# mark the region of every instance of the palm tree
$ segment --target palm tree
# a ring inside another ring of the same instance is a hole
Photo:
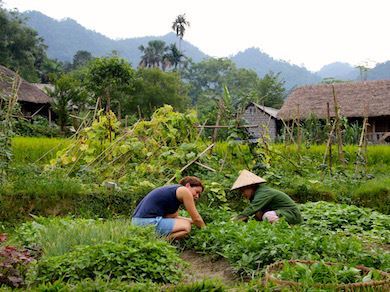
[[[140,67],[160,67],[160,63],[161,65],[163,61],[163,58],[168,49],[168,47],[166,46],[164,41],[158,40],[148,41],[148,45],[149,46],[145,47],[142,45],[137,48],[144,54],[141,56],[141,60],[139,64]]]
[[[181,49],[181,41],[183,38],[186,30],[186,26],[188,26],[189,28],[190,24],[189,21],[187,21],[185,14],[180,14],[182,15],[178,15],[172,25],[172,28],[175,32],[177,36],[178,38],[179,36],[179,52]]]
[[[185,59],[186,58],[184,54],[177,48],[176,44],[171,44],[169,47],[169,52],[164,55],[162,66],[163,66],[163,70],[165,70],[165,68],[172,67],[174,67],[174,70],[176,70],[178,65],[182,63],[183,59]]]

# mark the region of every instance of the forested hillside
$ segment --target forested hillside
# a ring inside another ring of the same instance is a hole
[[[176,42],[178,37],[173,33],[169,33],[163,36],[151,36],[139,38],[131,38],[120,40],[113,40],[94,31],[88,30],[83,27],[75,21],[71,19],[66,19],[59,21],[52,19],[37,11],[31,11],[23,14],[27,19],[27,23],[41,35],[48,46],[48,56],[63,61],[71,61],[75,53],[80,50],[90,51],[94,56],[103,56],[115,51],[121,56],[125,58],[135,67],[139,64],[141,53],[138,47],[141,45],[145,45],[152,40],[163,40],[167,44]],[[238,68],[254,69],[260,78],[271,71],[275,73],[281,72],[280,77],[285,81],[286,88],[304,84],[316,83],[322,80],[319,77],[304,68],[290,64],[284,61],[276,60],[257,49],[250,49],[239,53],[231,58],[237,65]],[[191,44],[184,39],[182,43],[182,48],[186,56],[191,58],[194,62],[198,62],[207,57],[207,55]]]
[[[256,48],[250,48],[240,53],[231,58],[240,68],[245,68],[254,70],[261,78],[270,71],[276,73],[281,72],[281,78],[286,82],[285,85],[288,89],[298,85],[307,84],[311,84],[320,82],[321,78],[315,74],[309,71],[305,68],[290,64],[285,61],[280,60],[276,60]]]
[[[141,51],[137,48],[141,45],[145,45],[152,40],[161,40],[168,44],[177,42],[177,36],[173,33],[169,33],[163,36],[149,36],[137,38],[131,38],[120,40],[113,40],[97,32],[86,29],[75,21],[69,18],[59,21],[53,19],[37,11],[30,11],[23,14],[26,18],[26,22],[43,38],[45,43],[48,47],[47,52],[49,57],[63,61],[71,61],[76,52],[82,50],[90,52],[94,56],[106,56],[114,52],[125,58],[135,67],[140,63]],[[280,73],[280,78],[285,81],[285,85],[286,89],[290,89],[296,86],[307,84],[314,84],[320,82],[324,78],[333,78],[339,80],[359,80],[361,77],[359,70],[351,65],[343,62],[337,62],[324,66],[320,71],[313,73],[305,68],[294,65],[282,60],[277,60],[268,55],[257,48],[250,48],[231,57],[232,61],[240,68],[253,69],[261,78],[269,72]],[[367,80],[390,79],[390,65],[388,61],[387,63],[379,64],[374,68],[366,72],[364,76]],[[196,47],[188,42],[184,39],[181,46],[184,54],[195,62],[200,62],[201,60],[209,57]]]
[[[72,19],[66,19],[59,21],[53,19],[37,11],[25,12],[26,21],[32,28],[38,32],[48,46],[48,56],[63,61],[71,61],[75,53],[80,50],[90,51],[94,57],[106,56],[115,50],[121,56],[127,59],[132,65],[136,67],[140,61],[141,53],[138,47],[141,45],[145,45],[152,40],[161,40],[168,44],[177,42],[175,33],[169,33],[164,36],[151,36],[119,40],[113,40],[99,33],[85,28]],[[193,59],[196,63],[207,56],[197,48],[184,40],[181,46],[185,54]]]
[[[324,66],[316,73],[322,78],[332,78],[344,80],[346,79],[349,80],[353,80],[359,78],[359,70],[351,65],[347,63],[340,62],[336,62]]]

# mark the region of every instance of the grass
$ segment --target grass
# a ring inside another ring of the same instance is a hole
[[[57,151],[69,145],[72,141],[68,139],[60,138],[54,138],[32,137],[15,137],[12,139],[13,159],[14,163],[36,163],[43,164],[48,163],[50,159],[54,158]]]
[[[390,164],[390,147],[387,145],[367,145],[367,161],[368,165],[385,164]],[[302,150],[301,154],[314,158],[319,161],[322,161],[326,149],[326,145],[322,144],[320,145],[311,145],[308,147],[302,146]],[[351,161],[355,161],[358,148],[356,145],[347,145],[342,148],[346,157]],[[286,154],[298,154],[297,147],[293,145],[286,146],[283,144],[275,144],[275,147],[280,151]],[[338,151],[337,149],[337,145],[332,145],[332,151],[335,162],[337,159],[337,155]]]
[[[44,256],[46,257],[63,255],[73,250],[78,246],[95,245],[108,241],[115,242],[119,242],[127,238],[131,238],[137,235],[145,236],[150,239],[156,238],[153,231],[148,228],[138,228],[131,225],[131,221],[127,219],[107,220],[80,219],[66,218],[51,218],[37,217],[35,221],[22,224],[15,232],[19,241],[28,246],[35,246],[42,250]]]

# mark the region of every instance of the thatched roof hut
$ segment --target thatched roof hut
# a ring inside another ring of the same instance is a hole
[[[278,113],[278,117],[286,121],[290,121],[296,119],[305,119],[312,115],[324,120],[327,116],[327,104],[329,104],[330,117],[335,117],[334,94],[340,109],[340,115],[347,118],[351,121],[361,121],[364,117],[368,117],[368,123],[367,136],[370,141],[381,143],[390,140],[390,80],[377,80],[375,81],[353,82],[343,83],[314,85],[301,87],[294,90],[289,96]]]
[[[19,88],[17,92],[18,101],[31,103],[38,104],[47,104],[51,102],[51,97],[50,97],[37,87],[31,84],[19,77],[21,82]],[[16,73],[9,69],[1,65],[0,66],[0,94],[10,95],[14,93],[12,93],[12,88],[16,75]]]
[[[299,106],[299,115],[302,120],[313,114],[319,118],[327,118],[327,103],[329,103],[331,116],[335,116],[333,92],[333,85],[339,107],[341,116],[350,118],[355,117],[371,117],[390,116],[390,80],[378,80],[376,81],[352,82],[344,83],[324,84],[305,86],[295,89],[288,97],[277,115],[284,120],[292,120],[297,118]]]

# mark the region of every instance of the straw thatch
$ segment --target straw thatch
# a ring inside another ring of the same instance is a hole
[[[39,104],[46,104],[51,102],[51,98],[47,95],[41,90],[35,86],[22,79],[21,78],[21,83],[19,89],[17,93],[18,101],[22,101],[27,102]],[[1,65],[0,66],[0,94],[11,95],[12,93],[12,85],[15,79],[16,73],[9,69]]]
[[[369,117],[390,116],[390,80],[379,80],[377,81],[351,82],[347,83],[325,84],[306,86],[300,87],[294,90],[288,97],[278,113],[278,117],[287,120],[298,119],[298,106],[299,108],[299,115],[301,119],[307,118],[312,114],[319,118],[327,118],[327,103],[329,103],[331,117],[335,116],[334,102],[332,86],[334,85],[335,93],[340,110],[340,115],[348,118],[357,117]]]

